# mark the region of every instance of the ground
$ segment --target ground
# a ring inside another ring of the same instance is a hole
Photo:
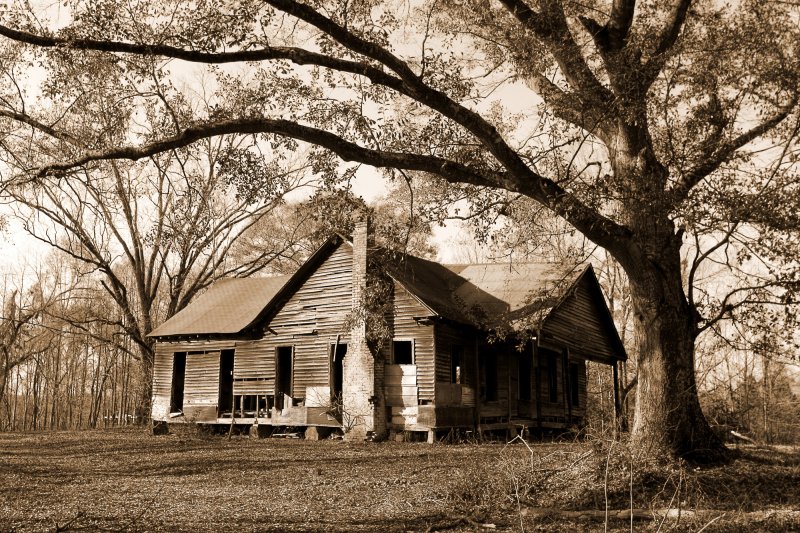
[[[0,531],[435,531],[515,531],[630,530],[630,499],[634,499],[635,530],[726,531],[800,531],[800,450],[793,448],[747,448],[731,466],[699,470],[681,463],[649,468],[634,461],[634,477],[630,477],[630,456],[623,445],[597,439],[579,442],[527,444],[520,442],[442,444],[408,443],[346,443],[339,440],[312,441],[214,436],[190,429],[155,438],[139,428],[109,431],[0,434]]]

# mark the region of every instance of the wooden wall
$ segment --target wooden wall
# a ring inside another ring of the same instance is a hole
[[[394,316],[390,323],[393,331],[393,338],[398,339],[414,339],[414,362],[416,366],[418,392],[420,403],[433,402],[435,397],[435,383],[436,365],[434,355],[435,351],[434,330],[433,325],[420,325],[413,317],[425,317],[431,314],[429,310],[399,284],[394,282],[393,307]]]
[[[187,420],[206,420],[216,418],[219,392],[220,351],[215,350],[206,352],[188,352],[186,358],[186,367],[184,391],[184,414]]]
[[[341,244],[299,288],[278,311],[265,332],[262,339],[252,342],[241,357],[237,351],[234,377],[264,378],[266,393],[274,394],[275,352],[279,346],[290,346],[294,347],[293,362],[293,398],[305,398],[307,387],[324,387],[329,385],[329,348],[340,335],[340,342],[347,343],[349,333],[343,329],[343,324],[352,307],[352,250],[349,245]]]
[[[157,342],[155,346],[151,416],[153,420],[168,420],[169,414],[172,380],[173,359],[176,352],[206,352],[213,351],[216,355],[216,362],[212,373],[210,358],[204,358],[201,354],[187,354],[184,396],[184,412],[188,420],[190,415],[196,420],[201,421],[216,419],[216,409],[218,398],[219,372],[219,352],[224,349],[235,349],[235,342],[231,340],[215,341],[197,340],[199,341]],[[209,376],[213,381],[213,385],[200,384],[197,392],[190,391],[190,379],[197,382],[201,373]],[[202,356],[198,360],[191,360],[198,355]],[[190,367],[193,371],[190,378]]]
[[[542,333],[545,340],[559,346],[569,347],[572,352],[603,362],[610,363],[612,359],[623,355],[616,352],[612,339],[613,333],[608,330],[602,315],[605,311],[599,307],[597,299],[602,297],[591,285],[592,281],[588,276],[584,276],[578,284],[573,294],[569,295],[545,322]]]
[[[462,382],[460,388],[460,401],[455,405],[474,406],[477,393],[477,384],[475,352],[476,346],[474,333],[466,327],[459,327],[445,323],[435,324],[435,348],[436,380],[437,394],[441,390],[448,391],[453,388],[451,384],[451,352],[454,345],[460,346],[462,350]],[[436,405],[447,406],[454,404],[450,401],[440,402],[445,398],[449,398],[452,394],[438,394]]]

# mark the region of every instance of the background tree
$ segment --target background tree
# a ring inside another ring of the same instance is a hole
[[[725,6],[711,0],[618,0],[581,2],[507,0],[452,3],[317,2],[309,4],[286,0],[189,5],[165,2],[121,6],[109,0],[71,1],[71,24],[54,31],[26,10],[6,12],[0,32],[14,53],[40,56],[49,80],[59,80],[51,95],[70,94],[85,85],[96,87],[104,78],[82,78],[81,62],[92,61],[137,74],[136,84],[147,85],[142,64],[165,68],[171,59],[214,65],[249,61],[247,69],[213,67],[219,95],[213,107],[194,110],[191,120],[175,121],[175,130],[151,129],[143,134],[129,123],[120,136],[95,135],[91,146],[62,153],[40,151],[19,180],[57,175],[79,180],[76,170],[116,159],[140,159],[223,134],[254,134],[263,144],[293,149],[298,141],[317,145],[315,169],[331,179],[340,173],[334,157],[379,167],[425,172],[459,186],[506,190],[538,201],[616,259],[627,275],[632,303],[639,383],[632,435],[639,449],[655,454],[677,454],[700,459],[719,459],[725,452],[700,410],[695,375],[695,343],[699,334],[730,311],[724,299],[714,310],[700,305],[685,281],[682,254],[687,229],[700,221],[746,224],[748,241],[762,240],[773,264],[790,265],[786,255],[797,252],[796,187],[791,164],[773,173],[757,163],[796,153],[798,82],[797,5],[746,0]],[[763,270],[771,281],[762,301],[792,303],[797,271],[783,267]],[[13,103],[3,114],[18,125],[42,110]],[[737,210],[707,208],[712,197],[747,197]],[[148,102],[159,91],[152,83],[150,91],[139,90],[130,102]],[[724,237],[728,227],[708,227],[710,238]],[[769,246],[779,238],[786,246]]]

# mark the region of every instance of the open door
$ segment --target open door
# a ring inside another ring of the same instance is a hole
[[[233,382],[234,360],[234,349],[222,350],[220,355],[219,378],[218,417],[225,413],[231,413],[233,406]]]
[[[284,395],[292,397],[293,369],[293,346],[276,347],[275,404],[276,408],[281,410],[292,405],[284,406]]]
[[[175,352],[173,355],[173,362],[171,386],[170,407],[170,413],[183,412],[186,365],[186,352]]]
[[[343,360],[347,352],[347,344],[340,343],[338,344],[331,344],[330,351],[331,356],[330,367],[330,377],[331,399],[334,403],[341,400],[341,396],[343,388]]]

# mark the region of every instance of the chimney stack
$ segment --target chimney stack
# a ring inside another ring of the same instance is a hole
[[[383,363],[378,354],[372,355],[367,342],[367,323],[363,320],[365,311],[364,300],[368,282],[368,253],[372,239],[370,221],[357,222],[352,237],[352,251],[353,255],[352,270],[352,312],[356,319],[350,332],[350,343],[346,356],[343,361],[343,404],[345,428],[345,439],[349,441],[361,441],[371,438],[384,438],[387,431],[383,381],[384,370]]]

